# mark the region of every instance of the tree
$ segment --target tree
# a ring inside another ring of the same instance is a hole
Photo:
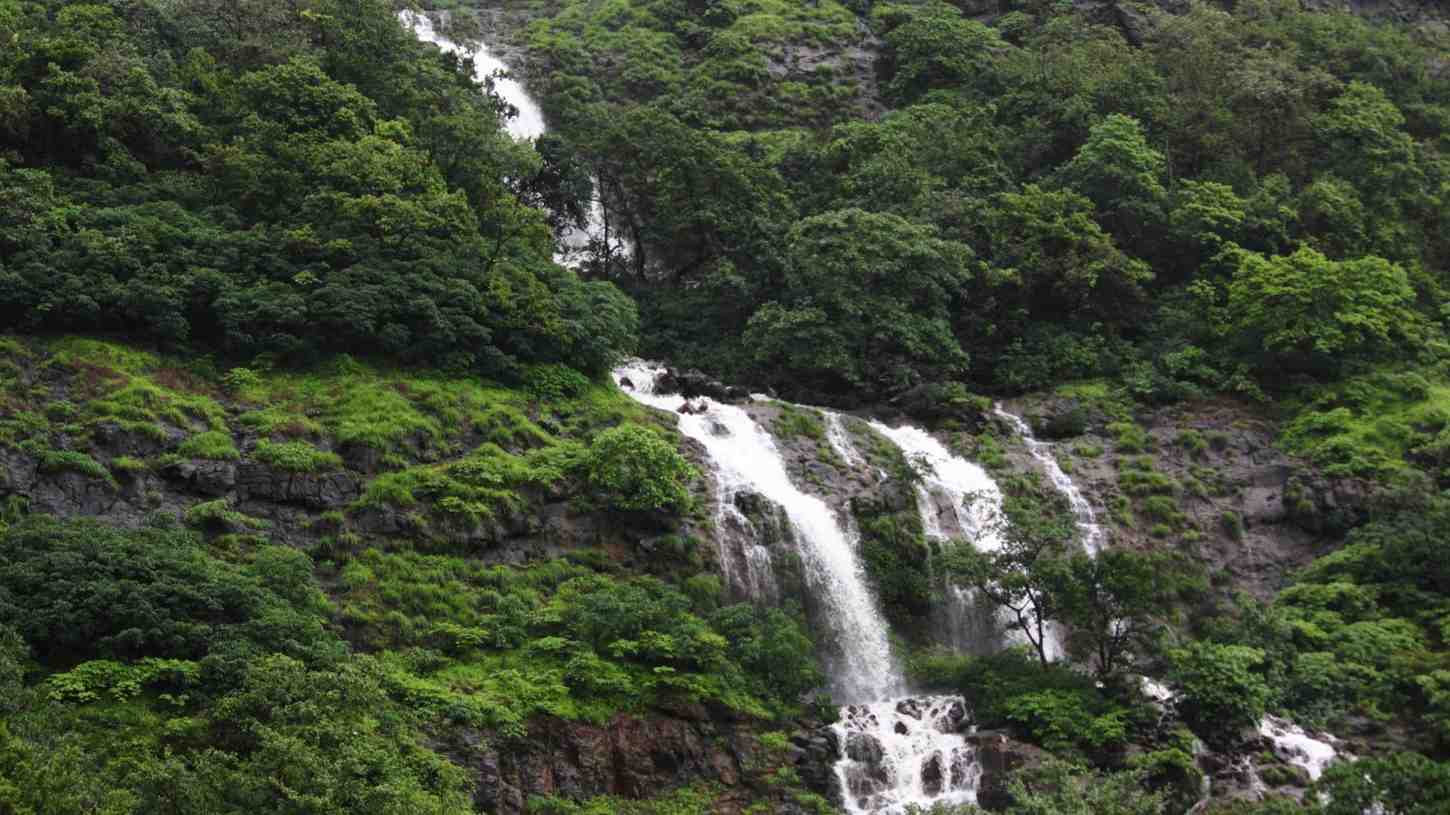
[[[1037,654],[1043,667],[1049,663],[1048,643],[1051,636],[1050,623],[1060,619],[1068,598],[1069,566],[1068,547],[1073,539],[1075,526],[1068,511],[1031,495],[1024,497],[1009,497],[1006,503],[1007,521],[997,525],[1002,544],[994,550],[979,551],[965,541],[948,550],[946,569],[956,578],[974,587],[993,603],[1011,614],[1013,627],[1024,635]]]
[[[1344,360],[1369,357],[1415,335],[1418,321],[1410,307],[1415,295],[1403,268],[1374,256],[1335,262],[1314,249],[1302,248],[1288,256],[1270,257],[1247,251],[1236,252],[1236,269],[1228,288],[1228,313],[1239,344],[1248,352],[1269,351],[1269,360],[1288,367],[1334,368]]]
[[[758,368],[776,382],[836,391],[864,385],[885,393],[894,393],[925,381],[953,378],[964,371],[968,358],[952,333],[950,312],[968,283],[970,250],[962,244],[942,240],[932,227],[915,225],[898,216],[849,209],[825,213],[800,221],[792,228],[788,240],[789,267],[776,300],[758,309],[747,326],[745,340]]]
[[[1100,677],[1107,678],[1122,666],[1122,660],[1149,646],[1159,618],[1167,612],[1182,582],[1178,566],[1171,557],[1113,548],[1094,557],[1079,553],[1069,560],[1060,619],[1070,628],[1069,649],[1075,656],[1092,660]]]
[[[1114,113],[1092,128],[1085,143],[1060,173],[1063,183],[1092,200],[1097,207],[1098,217],[1121,244],[1132,247],[1142,240],[1145,230],[1161,223],[1167,195],[1161,181],[1166,165],[1163,154],[1149,145],[1139,122],[1130,116]]]
[[[1434,761],[1416,753],[1402,752],[1380,757],[1374,757],[1328,767],[1315,789],[1326,794],[1320,799],[1323,815],[1360,815],[1367,812],[1383,813],[1387,815],[1433,815],[1450,810],[1450,764]]]
[[[1144,287],[1154,276],[1149,265],[1124,253],[1095,219],[1093,202],[1073,190],[1049,190],[1038,184],[1027,184],[1018,192],[1006,192],[994,197],[980,219],[975,234],[991,267],[986,281],[998,290],[1002,298],[1020,309],[1014,315],[1026,325],[1038,320],[1106,319],[1117,323],[1138,311],[1145,298]],[[1009,326],[997,321],[998,330]]]
[[[1258,670],[1265,658],[1264,650],[1252,647],[1199,641],[1168,652],[1172,666],[1171,679],[1182,691],[1178,709],[1193,731],[1213,743],[1230,744],[1242,730],[1256,726],[1264,714],[1271,692],[1268,683]]]
[[[896,98],[911,100],[934,88],[959,86],[964,83],[981,83],[993,74],[987,67],[994,51],[1004,46],[995,31],[980,22],[965,18],[958,9],[943,3],[932,3],[913,10],[909,19],[892,29],[886,36],[894,69],[889,86]]]
[[[1010,815],[1162,815],[1166,809],[1162,793],[1143,790],[1141,774],[1133,772],[1100,773],[1058,760],[1049,760],[1037,768],[1021,771],[1013,775],[1008,787],[1012,802],[1006,811]]]
[[[585,469],[589,483],[614,508],[627,511],[649,511],[682,508],[689,502],[688,484],[696,475],[696,471],[675,448],[658,433],[640,425],[626,424],[598,433],[586,454]]]

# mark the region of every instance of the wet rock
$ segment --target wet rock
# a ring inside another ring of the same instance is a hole
[[[880,742],[875,737],[865,733],[851,732],[846,735],[845,753],[848,758],[859,763],[876,766],[881,764],[884,757],[884,749]]]
[[[687,400],[696,399],[703,397],[723,402],[730,402],[749,399],[748,389],[736,386],[728,386],[696,369],[692,369],[685,371],[667,370],[656,379],[654,392],[663,394],[678,393]]]
[[[1033,745],[1018,741],[998,731],[980,731],[967,737],[967,741],[977,748],[977,755],[982,771],[977,792],[978,803],[986,810],[1003,810],[1013,802],[1006,786],[1011,774],[1025,768],[1039,765],[1049,754]]]
[[[267,465],[254,462],[244,462],[236,468],[235,482],[241,497],[246,499],[298,504],[317,509],[339,509],[354,500],[362,491],[357,476],[346,470],[321,473],[293,473],[277,470]]]
[[[503,742],[482,737],[477,743],[487,745],[481,756],[470,760],[478,782],[474,799],[480,810],[505,815],[522,815],[530,796],[556,796],[579,799],[602,795],[615,795],[631,798],[653,797],[670,788],[703,781],[729,786],[740,784],[743,770],[741,758],[752,756],[749,737],[717,722],[687,720],[666,716],[619,716],[603,726],[557,720],[537,720],[526,739]]]
[[[940,753],[934,753],[923,762],[921,769],[920,776],[923,792],[929,796],[936,796],[942,792],[944,784],[944,775],[942,763],[942,757]]]
[[[193,493],[208,496],[222,496],[228,494],[237,486],[237,466],[233,461],[185,460],[167,465],[161,472],[162,477],[183,489]]]
[[[839,781],[835,772],[835,764],[840,756],[839,736],[833,728],[824,727],[801,735],[793,742],[801,749],[801,755],[794,763],[797,773],[806,789],[823,796],[834,805],[839,806],[842,800]]]
[[[1084,433],[1093,417],[1088,409],[1077,399],[1055,399],[1046,402],[1032,418],[1033,433],[1041,440],[1052,441],[1077,437]]]

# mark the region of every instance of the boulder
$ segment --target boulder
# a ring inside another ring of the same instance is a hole
[[[237,484],[237,466],[234,462],[226,461],[196,460],[184,460],[172,463],[163,468],[161,472],[162,477],[192,493],[213,497],[218,497],[230,494]]]
[[[1036,746],[1016,740],[1001,731],[980,731],[967,737],[968,742],[975,746],[982,773],[977,792],[978,804],[988,810],[1003,810],[1013,802],[1007,786],[1011,774],[1025,768],[1039,765],[1048,757],[1047,753]]]

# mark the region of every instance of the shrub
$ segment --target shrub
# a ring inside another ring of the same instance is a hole
[[[1236,512],[1230,511],[1225,511],[1222,515],[1220,521],[1224,532],[1233,540],[1237,541],[1243,538],[1245,531],[1244,524],[1241,518]]]
[[[614,509],[631,511],[683,509],[689,502],[688,484],[696,475],[695,469],[680,455],[672,444],[650,429],[636,425],[623,425],[598,433],[587,451],[584,467],[590,485]]]
[[[1121,745],[1126,739],[1126,711],[1114,710],[1098,715],[1091,708],[1093,700],[1090,694],[1059,690],[1051,690],[1015,696],[1002,707],[1006,718],[1022,727],[1029,739],[1054,752],[1061,752],[1079,746],[1094,750]]]
[[[30,643],[41,661],[73,662],[78,659],[154,657],[196,659],[205,653],[218,627],[244,622],[258,613],[267,598],[242,567],[212,559],[196,533],[177,529],[123,530],[87,520],[62,521],[34,516],[0,533],[0,546],[7,555],[0,562],[0,626],[10,625]]]
[[[50,472],[70,471],[106,481],[114,485],[114,479],[108,469],[88,455],[77,451],[48,450],[41,454],[40,467],[43,471]]]
[[[262,378],[256,371],[243,367],[237,367],[227,371],[221,378],[223,389],[230,394],[239,395],[247,391],[261,386]]]
[[[1131,422],[1115,422],[1107,426],[1108,431],[1114,435],[1118,452],[1128,454],[1139,454],[1147,452],[1152,446],[1151,436],[1141,427]]]
[[[1173,668],[1170,680],[1183,689],[1179,708],[1186,722],[1206,740],[1222,744],[1232,741],[1240,730],[1256,725],[1263,715],[1270,696],[1270,686],[1258,670],[1264,661],[1265,652],[1257,648],[1240,645],[1227,645],[1200,641],[1168,653]]]
[[[260,440],[252,453],[255,458],[276,468],[293,472],[315,472],[340,468],[342,464],[342,458],[334,452],[321,450],[306,442],[298,441],[275,442],[268,440]]]
[[[1200,457],[1209,449],[1209,443],[1203,434],[1194,429],[1185,429],[1178,434],[1175,441],[1181,447],[1194,457]]]
[[[270,522],[247,515],[233,508],[229,498],[222,498],[212,501],[199,503],[187,509],[184,515],[185,522],[192,527],[203,528],[246,529],[256,530],[265,529],[270,526]]]
[[[150,467],[144,460],[129,456],[117,456],[111,460],[110,467],[117,472],[130,473],[141,472],[146,470]]]
[[[186,439],[176,450],[182,456],[188,458],[214,460],[235,460],[241,457],[235,445],[231,435],[227,432],[213,430],[195,434]]]
[[[536,397],[545,401],[557,401],[582,395],[589,387],[590,381],[585,375],[570,367],[558,364],[532,365],[525,371],[524,383],[527,390]]]

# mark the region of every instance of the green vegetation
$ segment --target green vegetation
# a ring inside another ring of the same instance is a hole
[[[336,469],[342,465],[342,458],[334,452],[320,450],[306,442],[300,441],[275,442],[264,439],[259,442],[250,454],[261,461],[283,470],[294,472],[316,472],[324,470]]]
[[[0,314],[5,324],[31,330],[118,331],[173,346],[195,344],[233,357],[310,358],[322,350],[387,354],[452,369],[507,374],[521,361],[563,362],[597,372],[634,342],[633,306],[608,282],[585,282],[553,263],[547,222],[528,202],[539,159],[503,134],[494,98],[474,84],[462,65],[417,42],[381,0],[320,0],[299,6],[205,4],[188,8],[180,25],[162,3],[142,2],[132,7],[6,1],[0,13],[8,46],[0,63],[5,113],[0,124],[0,189],[9,205],[0,240]],[[246,388],[240,373],[228,386]]]
[[[195,504],[184,512],[184,520],[188,525],[199,528],[209,528],[227,530],[264,530],[270,525],[267,521],[250,516],[234,508],[229,497]]]
[[[614,508],[628,511],[682,509],[689,504],[688,485],[698,473],[679,453],[674,445],[649,429],[634,425],[625,425],[602,432],[596,436],[586,454],[584,466],[589,484]]]
[[[709,564],[709,513],[676,433],[604,381],[609,366],[634,351],[802,402],[913,416],[994,473],[1008,497],[999,550],[926,540],[909,498],[921,475],[887,443],[847,426],[900,495],[852,495],[862,562],[919,686],[965,694],[980,726],[1005,729],[1074,763],[1045,762],[1005,786],[1008,815],[1156,815],[1189,809],[1199,786],[1192,737],[1242,755],[1245,731],[1269,711],[1354,733],[1372,757],[1328,772],[1301,799],[1228,806],[1259,815],[1443,812],[1450,750],[1450,345],[1450,87],[1445,29],[1310,11],[1292,0],[1102,4],[1058,2],[541,0],[502,8],[488,26],[466,0],[441,0],[455,30],[513,37],[551,129],[536,141],[513,141],[502,127],[512,112],[466,61],[417,42],[389,0],[0,1],[0,326],[0,443],[0,813],[450,814],[469,810],[479,746],[537,737],[539,727],[667,712],[712,737],[766,730],[733,790],[688,782],[651,800],[534,798],[528,811],[572,815],[828,809],[786,761],[794,734],[822,718],[805,700],[823,684],[800,609],[731,605]],[[989,415],[993,400],[1028,394],[1065,470],[1098,481],[1118,538],[1095,559],[1077,552],[1075,520],[1054,490],[1016,472],[1021,455]],[[950,580],[1004,609],[1031,649],[971,659],[930,650],[928,622]],[[608,224],[573,269],[554,262],[559,236],[599,207]],[[1130,670],[1165,674],[1182,694],[1169,728],[1141,697]],[[782,403],[773,431],[828,450],[819,414]],[[33,506],[99,512],[133,528],[31,514]],[[1049,624],[1059,627],[1078,671],[1048,659]],[[1228,597],[1241,579],[1261,598]]]
[[[235,460],[241,457],[229,433],[221,431],[206,431],[189,437],[177,449],[177,453],[183,457],[216,460]]]

